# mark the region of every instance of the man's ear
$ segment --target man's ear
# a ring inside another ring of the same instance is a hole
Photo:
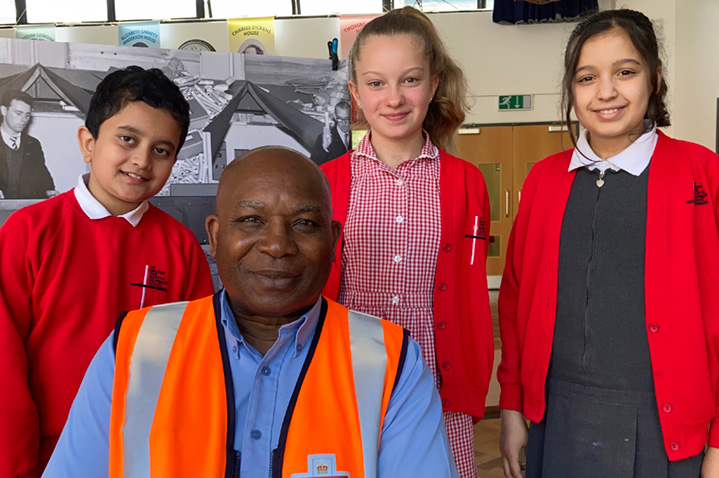
[[[0,114],[2,114],[3,118],[7,115],[7,107],[5,106],[0,106]]]
[[[95,143],[95,139],[87,128],[86,126],[81,126],[78,130],[77,136],[80,149],[84,162],[90,164],[92,160],[92,155]]]
[[[209,243],[210,249],[210,256],[214,259],[216,259],[217,243],[217,237],[219,226],[219,220],[218,216],[213,214],[207,217],[205,225],[208,236]]]

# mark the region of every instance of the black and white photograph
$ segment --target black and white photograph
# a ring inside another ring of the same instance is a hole
[[[265,145],[281,145],[297,150],[321,163],[327,160],[313,152],[319,148],[335,156],[347,149],[350,113],[347,71],[344,61],[338,71],[332,71],[330,60],[211,52],[202,50],[141,49],[128,47],[9,39],[0,39],[0,83],[2,144],[0,150],[0,213],[4,218],[20,207],[71,189],[80,175],[88,171],[77,146],[76,131],[83,123],[90,99],[100,81],[110,72],[131,65],[160,69],[178,85],[190,105],[191,122],[187,137],[167,184],[152,201],[190,227],[205,242],[204,221],[192,221],[213,209],[217,180],[228,163],[246,150]]]

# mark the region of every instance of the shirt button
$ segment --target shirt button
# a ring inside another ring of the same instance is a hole
[[[667,413],[671,413],[673,409],[672,405],[668,403],[666,403],[662,405],[662,408],[663,412]]]
[[[679,450],[680,447],[678,443],[676,442],[672,442],[670,445],[670,450],[675,452]]]
[[[262,437],[262,433],[258,430],[254,430],[252,431],[251,431],[250,435],[252,439],[257,440],[261,438]]]
[[[402,186],[403,185],[403,181],[402,179],[398,179],[397,178],[396,183],[398,186]]]
[[[399,263],[402,261],[402,257],[400,255],[396,255],[395,257],[394,255],[394,262]]]
[[[270,368],[266,366],[267,367],[263,367],[262,372],[263,375],[265,376],[269,376],[271,374],[271,370]]]
[[[397,296],[394,296],[391,300],[392,304],[395,305],[399,304],[400,300],[401,299]]]
[[[444,370],[448,370],[452,367],[451,366],[450,362],[446,361],[444,361],[442,365],[442,367]]]
[[[654,333],[658,332],[660,328],[658,324],[652,323],[649,327],[650,332]]]
[[[296,345],[296,350],[297,352],[301,352],[303,347],[301,346],[303,345],[300,344]]]
[[[446,323],[444,321],[440,321],[437,325],[438,329],[443,330],[446,328]]]
[[[449,399],[442,399],[442,406],[446,408],[447,407],[449,407]]]
[[[440,291],[444,291],[448,288],[447,287],[446,283],[440,283],[438,287],[438,288]]]
[[[452,248],[452,247],[450,243],[445,243],[443,247],[444,252],[450,252]]]
[[[238,346],[234,345],[232,347],[232,352],[236,354],[237,352],[237,347]]]
[[[402,223],[403,221],[403,217],[400,215],[395,218],[395,221],[398,223]]]

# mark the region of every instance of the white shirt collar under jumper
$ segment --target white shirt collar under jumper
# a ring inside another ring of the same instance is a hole
[[[19,141],[22,133],[19,133],[14,136],[9,135],[4,128],[0,128],[0,133],[2,137],[4,143],[10,148],[17,149],[12,147],[15,143],[19,147]]]
[[[650,129],[620,153],[610,158],[604,159],[597,156],[590,146],[587,137],[587,130],[582,130],[579,137],[571,159],[568,172],[581,167],[586,167],[590,170],[597,169],[602,172],[610,168],[615,171],[623,170],[635,176],[639,176],[649,164],[657,143],[658,135],[654,124]]]
[[[77,185],[74,190],[75,196],[81,208],[90,219],[95,220],[106,218],[112,215],[90,192],[87,186],[89,179],[89,173],[85,173],[79,177]],[[149,209],[149,205],[147,201],[143,201],[138,207],[131,211],[122,215],[118,216],[123,218],[129,222],[133,227],[137,226],[145,212]]]

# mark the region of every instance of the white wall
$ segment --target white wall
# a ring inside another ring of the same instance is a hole
[[[563,50],[568,36],[575,24],[501,25],[492,23],[492,12],[472,12],[468,13],[436,14],[429,16],[444,38],[453,58],[462,65],[467,76],[474,105],[466,123],[493,123],[555,121],[561,118],[558,105]],[[516,112],[498,112],[498,95],[533,94],[535,102],[533,110]]]
[[[672,114],[676,137],[702,144],[715,151],[716,141],[716,101],[719,95],[719,4],[716,0],[690,0],[687,5],[683,3],[676,11],[677,42],[676,46],[675,79],[674,89],[675,93],[675,108]]]

